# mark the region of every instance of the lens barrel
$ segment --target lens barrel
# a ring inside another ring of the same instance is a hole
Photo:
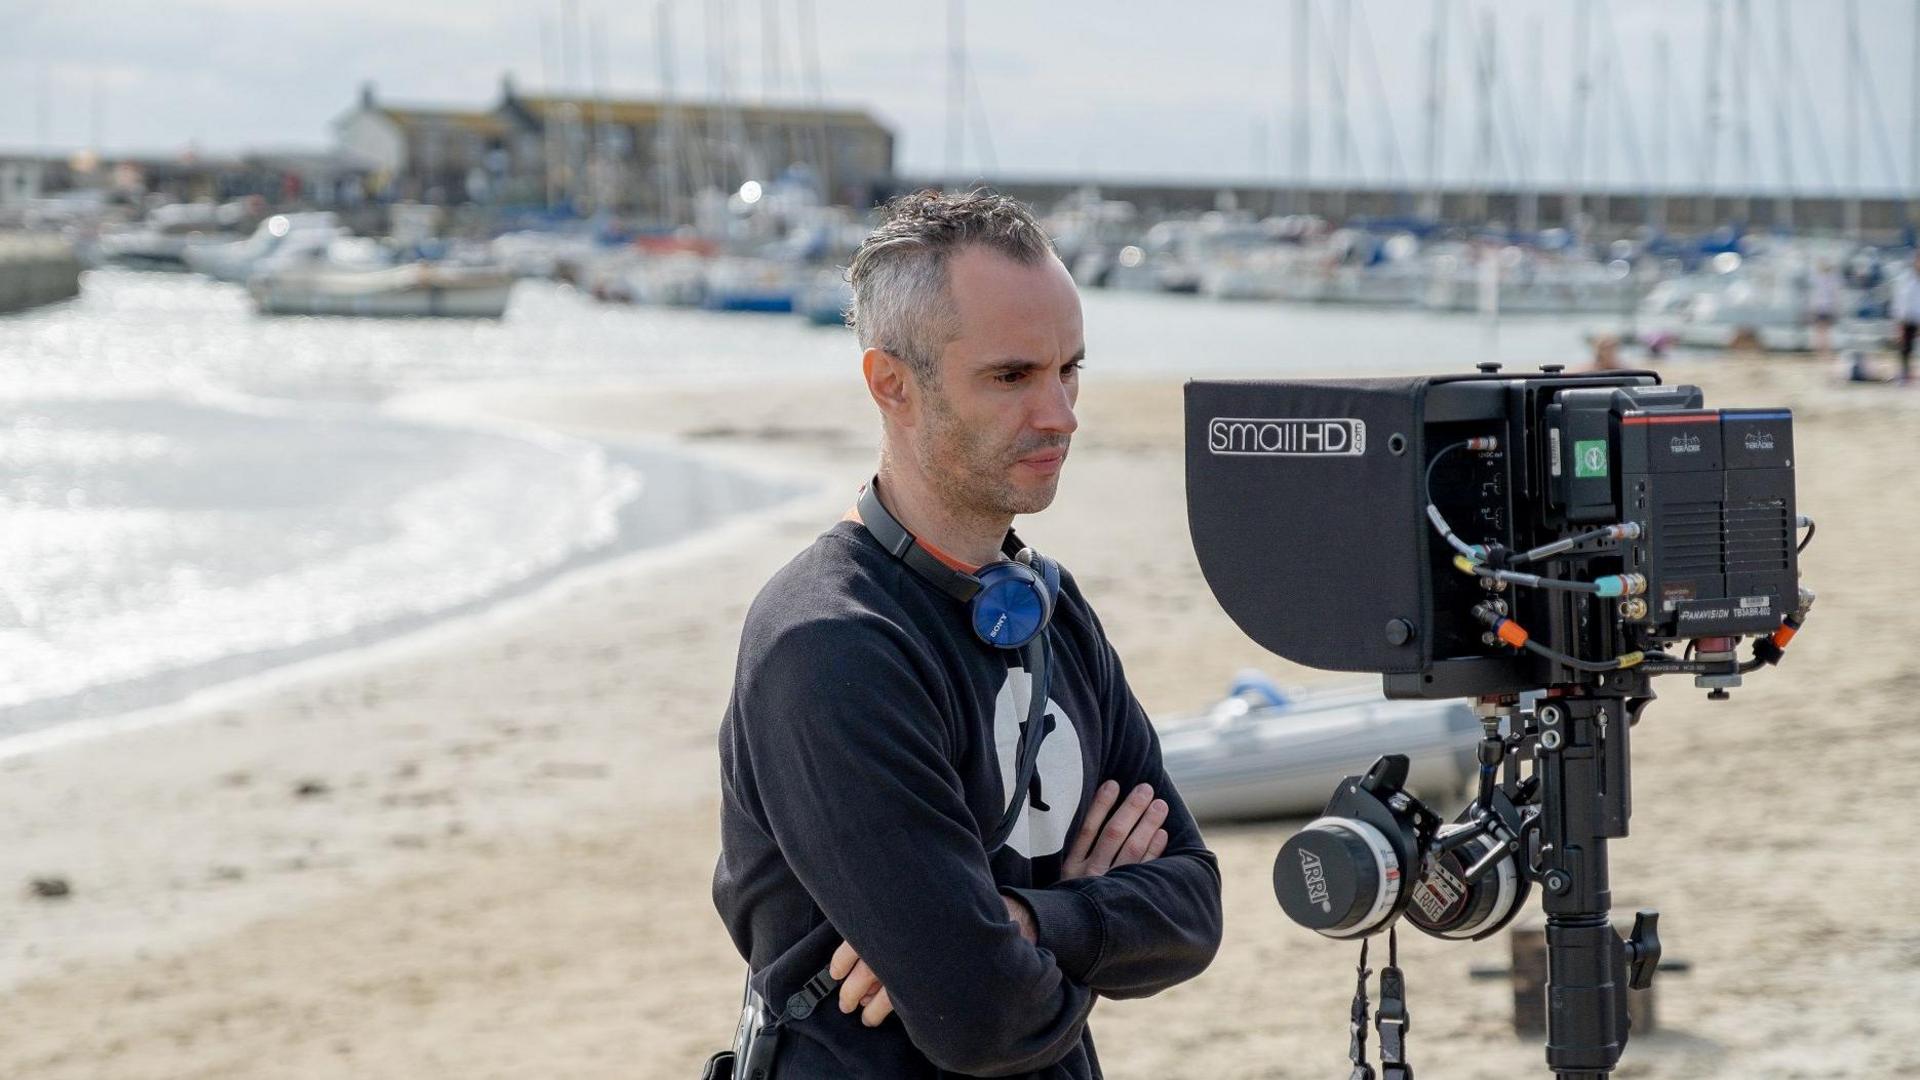
[[[1421,877],[1414,883],[1406,917],[1419,929],[1439,937],[1462,940],[1476,938],[1502,925],[1526,898],[1521,889],[1517,856],[1509,854],[1499,859],[1478,881],[1467,881],[1467,868],[1501,847],[1500,841],[1483,834],[1462,846],[1424,860]],[[1462,826],[1456,825],[1442,831],[1441,836]]]
[[[1359,937],[1378,929],[1399,900],[1404,884],[1400,862],[1384,834],[1367,822],[1345,817],[1321,817],[1303,828],[1283,845],[1275,862],[1273,874],[1276,897],[1289,919],[1331,938]]]

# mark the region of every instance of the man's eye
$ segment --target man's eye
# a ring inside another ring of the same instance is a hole
[[[1006,385],[1011,385],[1020,381],[1024,378],[1026,373],[1023,371],[1008,371],[1003,372],[996,376],[997,381]]]
[[[1082,371],[1084,364],[1082,361],[1072,361],[1063,367],[1063,376],[1068,377],[1077,377]]]

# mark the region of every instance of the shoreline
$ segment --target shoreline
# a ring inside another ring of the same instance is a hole
[[[740,516],[766,512],[805,493],[801,479],[774,468],[749,469],[668,439],[583,439],[489,411],[482,403],[492,393],[503,397],[525,389],[504,385],[414,392],[392,399],[376,411],[382,416],[417,425],[498,436],[540,445],[562,441],[589,442],[640,477],[639,490],[613,511],[618,526],[609,541],[579,550],[476,597],[438,609],[387,616],[336,633],[275,648],[245,650],[6,706],[7,725],[0,733],[0,760],[61,743],[164,722],[170,713],[213,707],[252,686],[271,687],[277,675],[345,655],[377,656],[380,648],[452,624],[490,616],[496,609],[532,599],[579,573],[711,532]]]
[[[328,1077],[340,1075],[688,1076],[732,1031],[741,966],[706,896],[718,829],[713,734],[724,706],[740,620],[761,582],[842,512],[871,456],[876,425],[852,379],[764,387],[743,401],[737,388],[494,390],[513,419],[581,433],[684,441],[722,461],[773,463],[816,481],[779,507],[662,549],[600,564],[499,611],[357,652],[184,711],[177,722],[0,761],[0,810],[14,826],[0,891],[1,1060],[7,1073],[43,1077]],[[1662,1034],[1629,1045],[1622,1075],[1880,1077],[1920,1068],[1920,1023],[1870,1009],[1913,988],[1920,902],[1886,863],[1878,823],[1899,812],[1920,745],[1904,707],[1917,665],[1903,647],[1920,622],[1895,588],[1901,561],[1881,539],[1920,524],[1903,460],[1875,449],[1904,443],[1920,398],[1833,391],[1806,365],[1676,366],[1674,379],[1702,383],[1716,408],[1795,402],[1802,507],[1821,521],[1805,575],[1822,600],[1786,663],[1721,705],[1675,680],[1636,732],[1634,834],[1615,848],[1616,917],[1628,921],[1634,902],[1663,908],[1670,953],[1693,962],[1696,974],[1662,984]],[[1212,602],[1186,542],[1179,379],[1090,382],[1057,508],[1022,523],[1022,535],[1072,568],[1109,630],[1135,692],[1152,716],[1210,702],[1238,666],[1259,666],[1291,685],[1344,678],[1285,665],[1248,642]],[[1270,895],[1272,854],[1297,822],[1208,828],[1224,874],[1229,938],[1209,972],[1148,1002],[1102,1001],[1092,1024],[1113,1077],[1256,1076],[1273,1059],[1342,1066],[1352,953],[1285,923]],[[1459,946],[1411,935],[1404,945],[1421,1061],[1467,1080],[1543,1073],[1541,1047],[1508,1034],[1506,985],[1468,981],[1469,967],[1505,962],[1504,941]],[[65,875],[74,893],[57,902],[24,895],[27,876]]]

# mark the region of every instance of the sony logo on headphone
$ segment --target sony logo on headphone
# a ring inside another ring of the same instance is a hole
[[[1216,455],[1297,456],[1362,456],[1366,448],[1365,421],[1354,418],[1279,419],[1274,418],[1221,418],[1211,420],[1208,427],[1209,451]]]

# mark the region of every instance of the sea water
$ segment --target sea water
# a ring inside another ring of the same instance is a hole
[[[795,488],[652,448],[607,445],[540,431],[434,423],[392,414],[383,405],[406,391],[454,383],[618,381],[736,385],[744,396],[764,381],[848,377],[859,361],[852,333],[791,318],[602,305],[558,284],[522,282],[503,320],[385,320],[258,317],[240,288],[183,275],[92,271],[77,301],[0,320],[0,736],[177,699],[201,687],[473,610],[597,557],[668,539],[781,498]],[[1562,319],[1505,323],[1496,334],[1475,318],[1205,301],[1190,297],[1090,292],[1084,298],[1090,378],[1466,370],[1476,361],[1577,362],[1577,330]]]

